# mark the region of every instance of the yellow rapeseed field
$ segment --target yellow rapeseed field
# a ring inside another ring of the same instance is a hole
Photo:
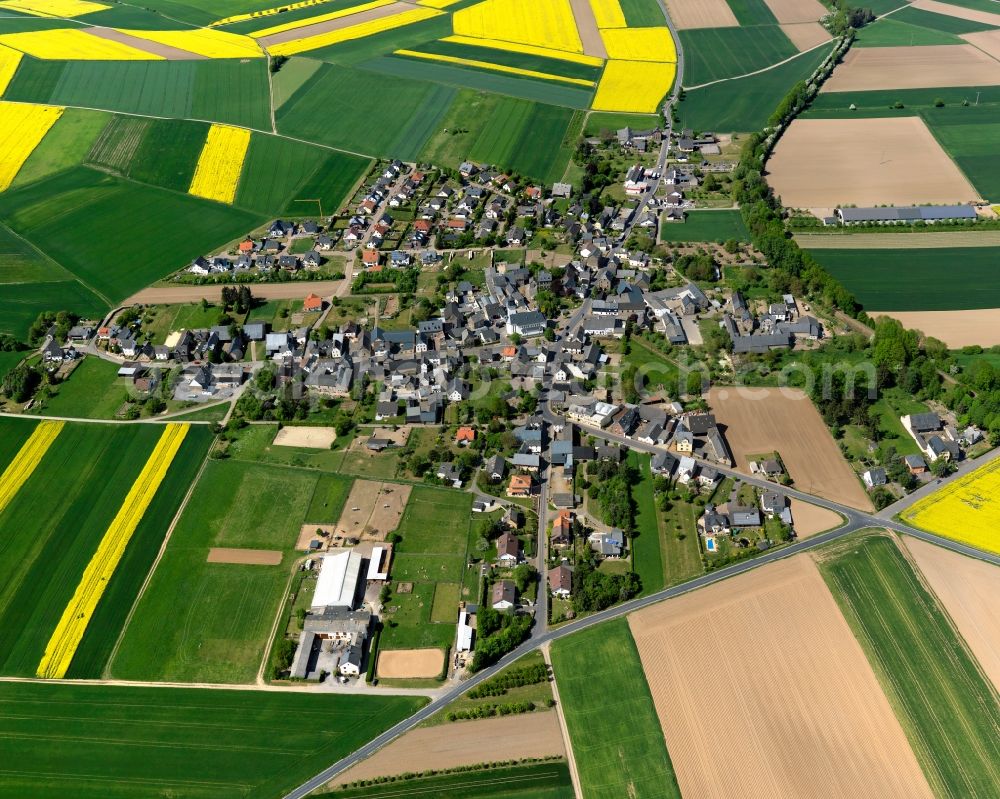
[[[393,4],[397,0],[374,0],[362,4],[319,15],[277,25],[253,32],[252,36],[259,38],[324,22],[335,20]]]
[[[32,31],[0,35],[0,44],[20,51],[39,59],[58,60],[163,60],[162,57],[121,43],[93,35],[81,28]]]
[[[7,189],[28,157],[43,139],[48,131],[63,113],[63,108],[52,106],[20,104],[0,100],[0,192]]]
[[[41,421],[0,476],[0,512],[2,512],[31,475],[44,455],[64,426],[64,422]]]
[[[4,92],[12,79],[23,55],[21,52],[5,47],[0,46],[0,96]]]
[[[440,15],[444,12],[428,8],[416,8],[397,14],[316,35],[267,47],[271,55],[291,55],[343,42],[366,37],[429,19]]]
[[[624,14],[620,5],[619,0],[589,0],[598,28],[623,28],[627,27],[627,23]]]
[[[234,200],[246,153],[251,137],[250,131],[240,128],[217,124],[213,124],[210,129],[204,146],[199,158],[189,191],[190,194],[229,204]]]
[[[120,32],[136,38],[142,39],[172,47],[209,58],[244,58],[263,57],[263,52],[251,37],[203,28],[199,29],[165,31],[120,29]]]
[[[995,459],[989,463],[950,483],[916,503],[901,514],[903,520],[923,529],[1000,555],[1000,459]]]
[[[643,113],[655,113],[673,83],[676,67],[671,63],[659,63],[613,60],[608,62],[602,75],[592,106],[593,110]]]
[[[38,677],[59,679],[65,676],[92,616],[122,557],[129,542],[155,495],[189,430],[189,424],[167,424],[158,442],[88,564],[72,598],[66,607],[47,645],[36,672]]]
[[[108,9],[108,5],[87,0],[1,0],[0,7],[41,17],[75,17]]]
[[[483,61],[432,53],[402,49],[395,51],[395,54],[410,57],[472,67],[521,76],[561,82],[589,87],[594,86],[594,82],[585,79],[571,78],[555,74],[525,69]]]
[[[491,39],[479,38],[457,35],[452,35],[442,39],[442,41],[465,45],[533,55],[587,65],[599,67],[604,64],[604,60],[598,57],[537,46]]]
[[[298,10],[322,4],[329,0],[301,0],[298,2],[231,16],[217,20],[211,23],[209,27],[215,27],[258,18],[276,15],[285,12]]]
[[[580,53],[584,51],[569,0],[549,0],[541,3],[536,0],[485,0],[478,4],[456,11],[453,16],[454,34],[485,39],[494,39]]]
[[[417,0],[417,5],[432,8],[442,9],[450,6],[460,1],[458,0]]]
[[[609,58],[631,61],[676,62],[677,56],[673,39],[667,26],[646,28],[615,29],[601,30],[601,34]]]

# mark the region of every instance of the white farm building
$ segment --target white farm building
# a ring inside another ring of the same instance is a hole
[[[312,613],[322,612],[324,608],[340,608],[353,609],[357,596],[363,560],[362,556],[352,551],[346,551],[335,554],[324,555],[311,606]]]

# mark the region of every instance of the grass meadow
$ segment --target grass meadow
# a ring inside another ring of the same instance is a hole
[[[814,258],[829,272],[846,286],[868,310],[914,311],[921,310],[957,310],[1000,307],[1000,286],[994,278],[1000,248],[965,248],[850,250],[823,249],[810,251]]]
[[[10,284],[0,284],[0,291],[3,295],[3,312],[0,316],[0,333],[9,333],[21,339],[25,339],[31,325],[41,311],[70,309],[84,316],[100,317],[109,308],[109,304],[77,280],[56,280],[51,281]],[[59,269],[58,265],[53,265],[53,269]]]
[[[345,503],[353,484],[353,479],[339,475],[331,474],[324,474],[319,477],[305,517],[305,523],[335,524],[339,519]]]
[[[436,799],[467,799],[471,796],[504,799],[573,799],[574,794],[567,763],[559,761],[498,768],[392,781],[386,784],[344,789],[316,796],[321,797],[349,799],[414,799],[432,796]]]
[[[225,682],[229,683],[251,682],[255,677],[296,555],[293,548],[318,481],[318,475],[307,471],[224,460],[208,463],[124,635],[119,651],[109,667],[110,674],[122,679]],[[269,566],[207,563],[210,547],[250,548],[280,550],[284,555],[281,565]]]
[[[660,238],[667,242],[723,242],[729,239],[741,241],[749,241],[749,233],[742,219],[741,212],[737,210],[721,210],[717,211],[692,211],[687,214],[684,223],[663,223]]]
[[[104,112],[67,108],[21,167],[12,183],[14,188],[30,183],[83,162],[94,143],[111,119],[111,115]]]
[[[11,284],[26,285],[24,284],[74,281],[74,275],[45,256],[4,226],[0,226],[0,285]],[[5,304],[5,315],[8,310]]]
[[[83,424],[67,424],[32,474],[0,516],[0,673],[32,677],[49,638],[94,552],[163,430],[155,425],[109,427]],[[207,446],[208,431],[193,431],[133,538],[85,636],[70,672],[96,677],[133,600],[190,479],[191,464],[198,466]],[[26,423],[5,421],[0,430],[8,431]]]
[[[633,799],[663,799],[680,796],[650,692],[627,621],[623,618],[608,622],[555,641],[551,648],[551,661],[578,769],[583,794],[590,799],[620,799],[627,796]]]
[[[665,586],[665,565],[657,516],[659,512],[655,503],[649,454],[630,453],[629,458],[633,465],[638,467],[642,480],[631,488],[636,505],[636,526],[637,534],[632,541],[632,568],[640,576],[643,594],[654,593]]]
[[[854,540],[828,555],[821,564],[821,571],[874,668],[935,794],[948,797],[993,796],[1000,794],[1000,705],[997,696],[942,609],[929,593],[892,538],[875,536]]]
[[[334,696],[329,694],[80,685],[49,683],[0,684],[0,702],[6,710],[0,719],[4,758],[0,794],[5,799],[61,799],[69,794],[80,799],[133,799],[141,795],[185,799],[269,799],[280,796],[422,707],[426,699],[396,696]]]
[[[99,419],[111,419],[124,402],[128,394],[125,381],[117,377],[118,366],[114,363],[92,356],[83,359],[76,367],[68,379],[56,386],[54,391],[44,402],[36,406],[39,413],[72,418]]]
[[[694,86],[716,80],[734,77],[762,69],[795,55],[798,51],[777,25],[760,25],[752,27],[709,28],[678,31],[685,55],[685,84]],[[715,125],[713,129],[724,129],[719,125]],[[768,107],[769,114],[774,107]]]

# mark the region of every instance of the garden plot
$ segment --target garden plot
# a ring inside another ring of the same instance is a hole
[[[372,481],[359,479],[354,482],[335,530],[335,536],[364,538],[383,541],[388,534],[396,530],[408,502],[412,488],[410,485]]]
[[[923,121],[917,117],[855,119],[796,119],[780,139],[768,164],[769,182],[786,207],[812,209],[830,209],[841,205],[936,204],[979,201],[979,194],[934,138]]]
[[[877,47],[857,48],[850,50],[828,80],[822,86],[821,92],[836,92],[968,86],[1000,85],[1000,62],[971,45],[943,45],[908,47]]]
[[[683,796],[739,796],[743,798],[814,795],[819,784],[827,796],[890,796],[929,797],[933,795],[902,729],[865,656],[813,562],[800,555],[631,615],[629,619]],[[753,768],[734,768],[733,763],[754,763]],[[724,664],[725,670],[706,668],[706,664]],[[719,744],[724,740],[726,757],[720,757]]]

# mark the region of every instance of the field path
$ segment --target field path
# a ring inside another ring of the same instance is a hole
[[[579,798],[583,796],[577,764],[564,714],[563,712],[557,684],[553,669],[553,678],[550,683],[557,713],[564,746],[567,754],[567,759],[575,796]],[[540,650],[546,664],[551,669],[550,643],[546,643]]]

